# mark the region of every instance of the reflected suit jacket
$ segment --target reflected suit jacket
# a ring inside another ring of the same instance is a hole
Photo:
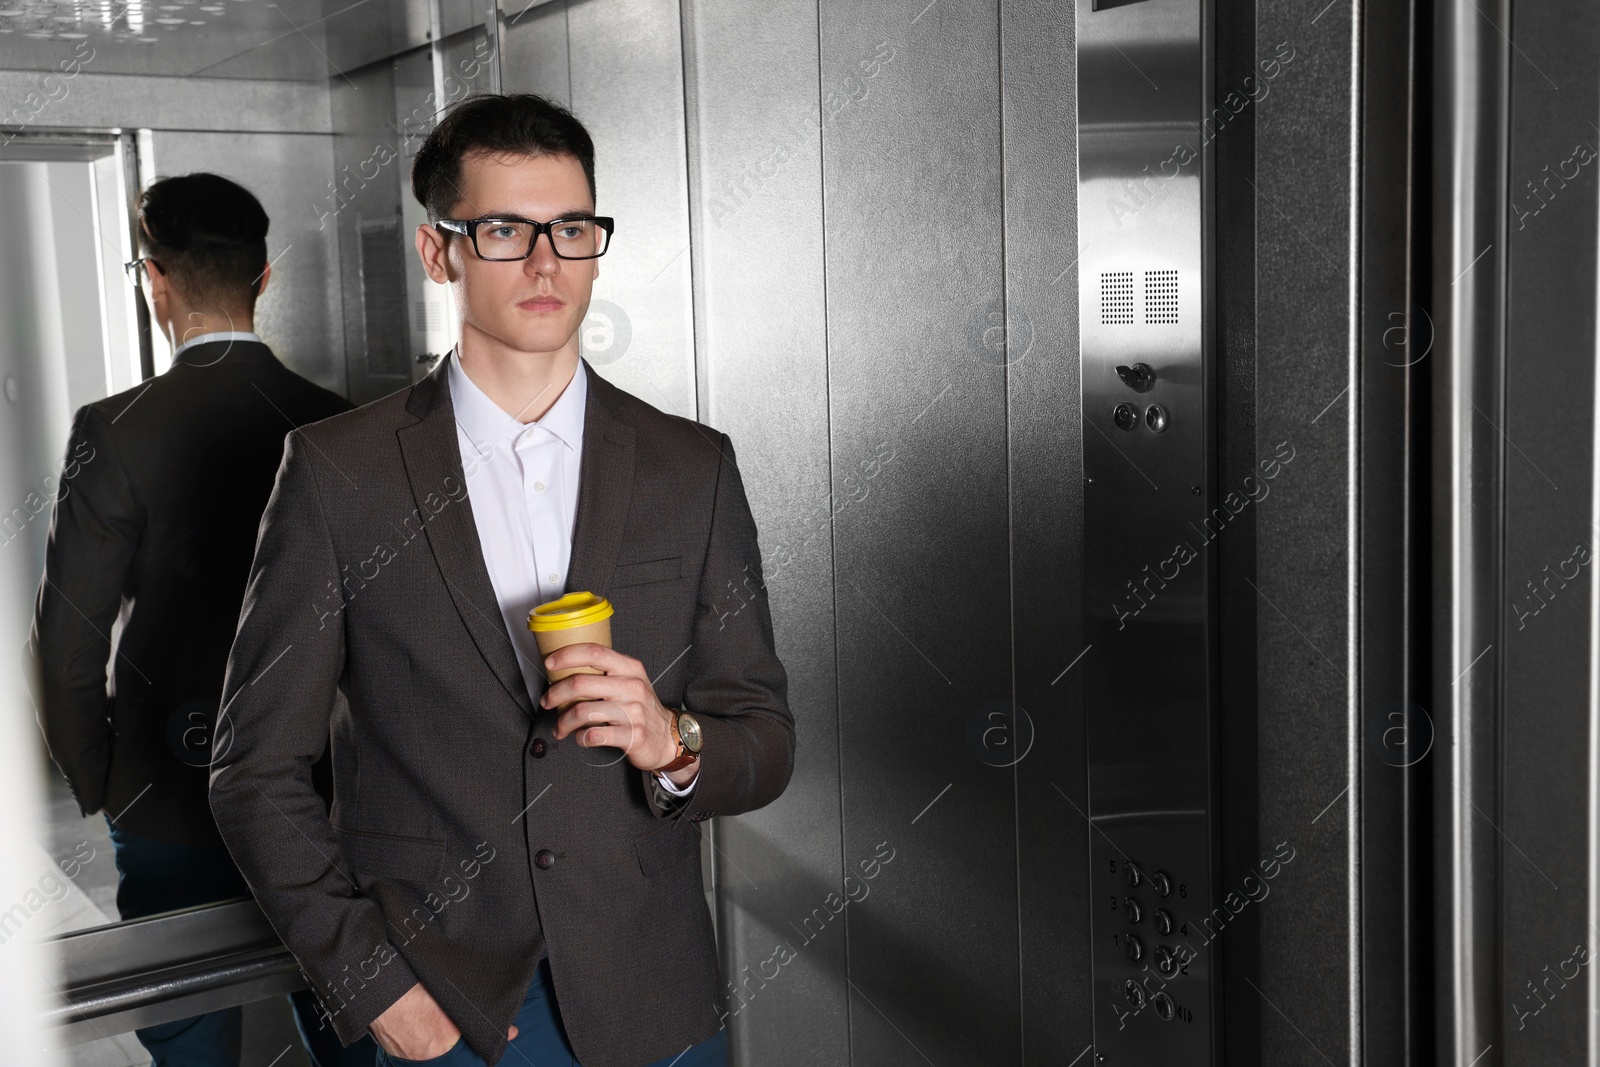
[[[52,757],[66,779],[84,816],[103,810],[129,833],[164,841],[221,845],[207,800],[212,728],[261,518],[289,430],[353,408],[352,403],[290,371],[262,342],[221,339],[187,348],[169,370],[131,389],[85,405],[75,413],[36,602],[31,641],[37,714]]]
[[[761,575],[757,534],[729,438],[708,426],[659,411],[589,372],[577,514],[566,588],[608,596],[614,648],[641,661],[663,705],[694,712],[705,733],[699,776],[690,795],[676,799],[614,748],[586,748],[552,737],[556,715],[531,701],[524,671],[544,690],[542,665],[517,658],[484,561],[462,467],[445,357],[414,387],[290,434],[261,532],[225,680],[211,772],[211,805],[232,855],[347,1046],[419,980],[489,1065],[497,1063],[542,953],[548,956],[565,1032],[584,1067],[634,1067],[672,1056],[715,1033],[727,1008],[700,871],[700,821],[762,807],[783,792],[793,770],[794,731]],[[326,741],[331,748],[333,807],[325,811],[310,778]]]

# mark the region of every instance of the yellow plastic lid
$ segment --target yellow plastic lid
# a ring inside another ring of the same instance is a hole
[[[536,632],[557,630],[590,624],[612,616],[614,612],[612,604],[605,598],[586,591],[576,591],[566,594],[557,600],[536,606],[528,617],[528,629]]]

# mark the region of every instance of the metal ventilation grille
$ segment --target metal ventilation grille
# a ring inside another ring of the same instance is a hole
[[[405,282],[403,250],[399,237],[400,218],[358,221],[361,282],[365,331],[365,350],[368,374],[378,376],[410,377],[410,343],[405,331]]]
[[[1145,271],[1145,324],[1170,324],[1178,322],[1178,272],[1174,270]]]
[[[1106,325],[1135,323],[1133,271],[1119,272],[1104,272],[1101,276],[1101,322]]]

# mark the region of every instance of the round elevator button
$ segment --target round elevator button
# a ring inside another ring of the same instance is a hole
[[[1136,1010],[1140,1010],[1145,1006],[1146,998],[1144,988],[1135,979],[1129,978],[1124,981],[1123,992],[1126,999]]]
[[[1151,997],[1150,1001],[1157,1017],[1164,1021],[1171,1021],[1175,1014],[1175,1006],[1170,996],[1163,992],[1158,992]]]
[[[555,855],[550,849],[540,849],[535,856],[535,863],[538,868],[542,870],[547,870],[551,868],[555,861]]]
[[[1114,424],[1123,431],[1131,431],[1138,425],[1139,419],[1138,409],[1133,404],[1123,403],[1116,406],[1113,413]]]
[[[535,738],[532,742],[529,749],[532,756],[536,758],[542,758],[546,755],[547,749],[547,744],[544,738]]]
[[[1170,936],[1173,930],[1173,919],[1171,913],[1165,909],[1157,908],[1153,913],[1152,918],[1157,933],[1162,936]]]
[[[1137,865],[1130,861],[1125,860],[1124,865],[1127,884],[1130,888],[1137,888],[1142,884],[1143,878]]]
[[[1169,876],[1164,871],[1156,871],[1149,876],[1149,880],[1157,895],[1164,898],[1169,895],[1171,888]]]
[[[1175,952],[1168,946],[1164,944],[1155,946],[1154,955],[1159,973],[1164,977],[1170,978],[1176,975],[1179,970],[1178,959]]]
[[[1138,900],[1130,897],[1125,899],[1125,911],[1129,922],[1133,924],[1137,924],[1141,921],[1142,915],[1142,909]]]
[[[1168,426],[1168,413],[1162,405],[1156,404],[1146,409],[1145,420],[1147,427],[1154,432],[1161,432]]]
[[[1137,935],[1127,934],[1124,939],[1125,952],[1129,959],[1136,962],[1143,957],[1143,942]]]

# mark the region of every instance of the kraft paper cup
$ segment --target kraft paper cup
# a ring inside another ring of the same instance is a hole
[[[534,634],[542,657],[548,656],[557,649],[570,644],[592,642],[612,648],[610,619],[614,612],[612,604],[605,598],[586,591],[570,592],[556,600],[536,606],[528,615],[528,627]],[[598,674],[605,673],[593,667],[580,667],[549,670],[547,674],[549,685],[577,673]],[[569,701],[554,710],[563,711],[577,701]]]

